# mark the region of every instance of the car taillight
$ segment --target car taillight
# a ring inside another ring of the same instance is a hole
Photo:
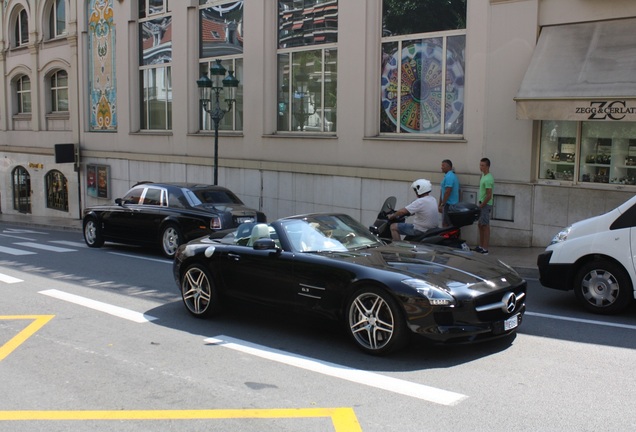
[[[222,225],[220,217],[216,216],[215,216],[211,218],[210,223],[210,229],[213,230],[218,230],[222,228]]]

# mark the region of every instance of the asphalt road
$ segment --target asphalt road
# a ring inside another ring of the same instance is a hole
[[[337,326],[245,307],[235,307],[214,320],[197,320],[186,313],[171,275],[171,263],[152,250],[112,245],[99,249],[86,248],[80,233],[2,225],[0,235],[0,431],[202,431],[530,431],[565,431],[634,430],[636,423],[631,414],[636,403],[636,379],[632,366],[636,361],[636,307],[616,318],[587,314],[575,303],[573,293],[546,289],[535,280],[529,280],[528,311],[516,337],[474,345],[443,347],[418,342],[391,357],[377,358],[360,353]]]

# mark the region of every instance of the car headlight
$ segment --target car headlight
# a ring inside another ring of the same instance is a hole
[[[557,234],[555,235],[550,244],[552,245],[553,244],[562,242],[566,240],[568,236],[571,229],[571,227],[567,227],[562,230]]]
[[[456,304],[455,298],[443,289],[432,285],[425,281],[420,279],[406,279],[401,282],[414,289],[429,300],[430,304],[434,306],[451,306]]]

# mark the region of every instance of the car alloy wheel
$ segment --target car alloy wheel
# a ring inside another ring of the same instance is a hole
[[[165,256],[172,259],[175,255],[177,250],[181,243],[181,234],[177,226],[173,224],[169,224],[163,229],[161,239],[161,243],[162,251]]]
[[[595,313],[606,314],[612,314],[617,313],[625,309],[629,304],[631,300],[632,290],[632,285],[625,271],[620,266],[610,261],[601,259],[586,264],[578,271],[575,281],[574,289],[576,297],[583,305],[588,310]]]
[[[217,312],[219,307],[218,296],[209,272],[202,264],[194,264],[185,271],[181,280],[181,293],[184,304],[190,313],[197,317],[202,317],[211,316]]]
[[[84,227],[83,232],[85,241],[88,246],[97,248],[102,246],[104,242],[101,233],[101,228],[99,224],[96,219],[92,217],[84,221]]]
[[[401,348],[405,343],[407,337],[404,320],[395,300],[386,293],[379,289],[371,287],[359,290],[353,297],[348,306],[347,311],[348,328],[351,336],[359,348],[368,353],[378,355],[383,355]]]

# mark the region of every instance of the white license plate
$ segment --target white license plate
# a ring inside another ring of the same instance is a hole
[[[506,331],[511,330],[517,327],[518,325],[518,315],[516,315],[504,321],[504,330]]]
[[[251,217],[239,217],[238,216],[237,221],[239,224],[246,223],[253,223],[254,221],[255,220]]]

